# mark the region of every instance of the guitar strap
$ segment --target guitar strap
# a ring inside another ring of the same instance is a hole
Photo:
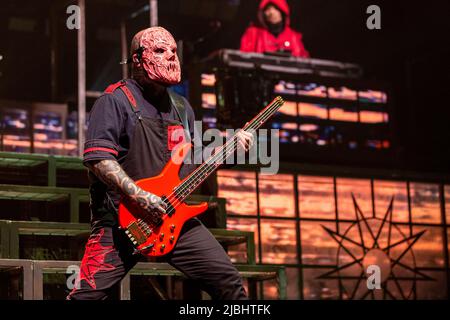
[[[175,109],[183,125],[187,141],[191,141],[190,129],[188,119],[185,102],[183,98],[179,95],[173,91],[169,89],[168,92],[172,105]],[[126,83],[125,79],[111,85],[105,90],[105,93],[111,93],[119,87],[123,92],[129,101],[135,113],[139,112],[136,102],[130,90],[126,87]]]
[[[175,109],[183,125],[186,137],[188,141],[191,141],[191,138],[189,125],[186,107],[184,99],[180,96],[171,90],[168,90],[169,96],[171,100],[172,105]]]

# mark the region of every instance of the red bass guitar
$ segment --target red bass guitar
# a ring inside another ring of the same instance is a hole
[[[173,161],[174,157],[168,162],[161,173],[157,176],[136,181],[137,185],[145,190],[161,197],[167,206],[166,212],[157,226],[149,223],[137,215],[133,215],[133,209],[123,201],[120,203],[118,211],[120,225],[133,243],[136,249],[134,253],[140,253],[146,256],[161,256],[170,252],[176,244],[181,230],[186,221],[204,212],[208,206],[206,202],[196,205],[187,205],[184,201],[206,178],[220,166],[220,159],[225,159],[237,149],[237,139],[234,135],[207,160],[183,180],[179,180],[179,170],[183,161]],[[257,130],[261,126],[280,109],[284,102],[281,97],[277,97],[246,125],[242,130],[249,131]],[[175,156],[183,160],[189,153],[191,145],[188,143],[178,146]]]

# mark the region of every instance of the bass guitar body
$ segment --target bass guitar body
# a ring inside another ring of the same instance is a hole
[[[186,221],[204,212],[208,207],[207,203],[201,203],[197,205],[188,205],[184,202],[180,202],[176,197],[172,196],[175,188],[180,185],[179,171],[183,161],[174,161],[173,157],[166,165],[161,173],[157,176],[136,181],[137,185],[144,190],[152,193],[166,200],[170,214],[164,214],[162,218],[162,223],[157,226],[150,225],[143,217],[139,218],[132,214],[133,209],[121,201],[118,211],[119,215],[119,223],[121,227],[126,233],[137,249],[136,251],[146,256],[160,256],[170,253],[176,244],[183,226]],[[176,159],[183,159],[187,155],[190,148],[190,144],[185,144],[176,149],[178,153]]]

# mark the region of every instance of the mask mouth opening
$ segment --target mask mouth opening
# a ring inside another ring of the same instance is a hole
[[[168,71],[170,71],[174,72],[178,70],[177,64],[173,62],[169,62],[168,66],[167,67]]]

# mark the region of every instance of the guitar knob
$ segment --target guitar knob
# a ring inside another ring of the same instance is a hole
[[[160,246],[160,250],[161,252],[164,251],[165,247],[165,244],[163,244]]]
[[[173,237],[175,236],[171,236],[170,238],[170,242],[173,243],[175,238]]]
[[[161,242],[164,238],[164,233],[161,233],[159,238]]]
[[[173,233],[175,229],[175,225],[173,223],[170,227],[170,231]]]

